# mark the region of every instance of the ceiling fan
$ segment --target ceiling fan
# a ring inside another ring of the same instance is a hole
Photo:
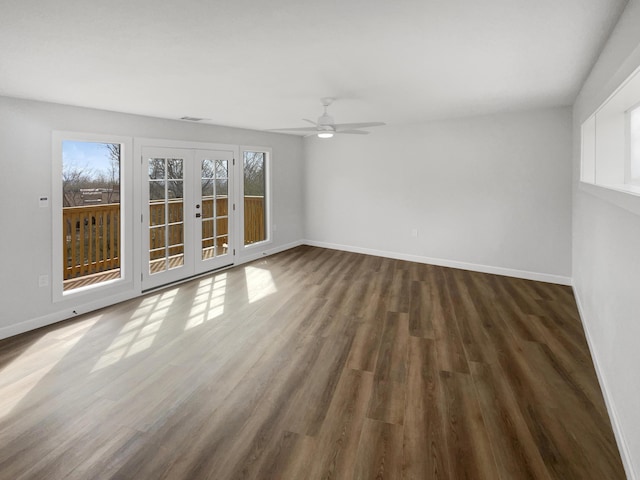
[[[327,108],[332,104],[335,99],[330,97],[325,97],[320,99],[324,109],[324,113],[318,118],[316,122],[308,119],[302,119],[313,125],[309,127],[272,129],[269,131],[284,131],[312,132],[305,136],[317,135],[320,138],[331,138],[335,134],[353,134],[366,135],[370,132],[359,129],[363,128],[386,125],[382,122],[354,123],[335,124],[332,116],[327,113]]]

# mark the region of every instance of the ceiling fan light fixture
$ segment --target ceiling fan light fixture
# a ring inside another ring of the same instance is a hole
[[[305,118],[302,120],[312,125],[307,127],[298,127],[279,129],[272,129],[267,131],[285,132],[290,133],[305,132],[305,136],[309,137],[315,135],[319,138],[332,138],[336,133],[345,134],[354,134],[365,135],[370,133],[360,129],[370,127],[386,125],[382,122],[346,123],[336,124],[332,116],[327,113],[327,107],[333,102],[333,98],[326,97],[321,99],[324,110],[323,114],[319,117],[317,121],[313,121]]]

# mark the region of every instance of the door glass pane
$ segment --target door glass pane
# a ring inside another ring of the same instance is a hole
[[[228,217],[220,217],[216,219],[216,228],[217,226],[216,236],[228,235]]]
[[[166,221],[166,207],[164,203],[150,203],[149,208],[149,225],[151,226],[160,225],[164,225]]]
[[[167,197],[170,199],[183,199],[183,182],[179,180],[169,180],[167,186]]]
[[[214,235],[214,224],[212,219],[207,219],[202,221],[202,239],[204,240],[213,239]],[[212,242],[211,245],[207,245],[212,246]]]
[[[165,178],[165,164],[164,159],[149,159],[149,179],[159,179],[161,180]]]
[[[167,179],[183,179],[183,159],[167,159]]]
[[[168,222],[170,223],[183,222],[184,216],[184,211],[183,204],[182,200],[170,200],[167,205],[168,213]]]
[[[216,254],[217,256],[226,255],[228,252],[228,236],[222,236],[216,238]]]
[[[228,178],[228,162],[225,160],[216,160],[216,170],[215,175],[216,173],[216,178]]]
[[[244,244],[248,245],[267,240],[266,228],[266,153],[245,151],[243,157],[244,189]]]
[[[228,180],[226,179],[216,179],[215,182],[215,193],[217,197],[224,196],[226,197],[228,194]]]
[[[167,270],[167,265],[165,252],[166,226],[161,226],[150,228],[149,236],[150,240],[150,273],[152,274],[161,272]]]
[[[228,215],[228,199],[227,197],[223,197],[221,198],[217,198],[216,201],[216,215],[219,216],[224,216]]]
[[[205,219],[211,219],[214,217],[213,204],[213,200],[212,198],[202,199],[202,217]]]
[[[184,266],[184,250],[177,247],[169,247],[170,254],[169,267],[171,269],[180,267]]]
[[[120,253],[122,249],[122,238],[120,226],[120,187],[121,143],[105,143],[64,140],[62,144],[62,191],[63,203],[62,210],[63,232],[63,290],[67,292],[74,289],[120,278]]]
[[[180,245],[184,244],[183,227],[182,223],[175,224],[169,225],[169,245],[171,246]]]
[[[174,158],[149,158],[148,162],[149,182],[149,227],[149,273],[154,274],[184,265],[184,196],[183,160]]]
[[[163,200],[166,198],[166,184],[164,180],[149,180],[149,195],[150,201]]]
[[[213,160],[209,159],[203,159],[202,162],[201,166],[202,170],[202,178],[213,178],[215,177],[215,173],[214,166],[215,162]]]
[[[202,197],[205,198],[212,198],[214,193],[213,189],[214,187],[213,183],[213,179],[209,178],[202,178],[201,183],[201,189]]]
[[[166,243],[166,226],[161,226],[150,228],[150,250],[152,253],[152,257],[155,259],[159,258],[163,256]]]

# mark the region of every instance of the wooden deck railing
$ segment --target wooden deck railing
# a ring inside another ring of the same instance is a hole
[[[265,204],[263,196],[245,196],[244,201],[244,244],[247,245],[265,240],[266,239],[265,216]]]
[[[63,236],[64,280],[69,279],[113,269],[120,267],[120,204],[104,204],[102,205],[71,207],[63,208]]]
[[[110,270],[120,268],[120,204],[103,204],[90,206],[68,207],[63,208],[63,241],[64,275],[65,280]],[[248,196],[244,200],[245,213],[244,230],[244,245],[266,240],[264,197]],[[163,204],[150,204],[150,218],[153,224],[164,224],[164,213]],[[179,222],[182,218],[182,201],[171,201],[169,205],[169,222]],[[169,245],[184,244],[182,228],[172,228],[169,233]],[[218,198],[216,204],[217,216],[224,216],[228,214],[227,198]],[[203,199],[202,206],[203,218],[211,218],[213,209],[213,199]],[[224,219],[217,219],[217,236],[228,235],[228,222]],[[151,250],[164,248],[165,236],[151,239]],[[203,237],[213,237],[212,222],[208,222],[204,227]],[[152,259],[164,256],[163,250],[157,250],[151,255]],[[171,253],[176,253],[181,247],[175,247]]]

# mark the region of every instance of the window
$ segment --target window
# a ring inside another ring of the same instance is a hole
[[[580,177],[582,182],[595,184],[604,187],[640,195],[640,67],[581,125],[581,166]]]
[[[64,140],[62,144],[62,183],[63,291],[68,291],[120,278],[120,253],[122,242],[120,223],[121,144]]]
[[[129,291],[134,281],[131,250],[133,243],[133,196],[131,179],[133,175],[133,162],[129,161],[132,150],[132,138],[128,137],[80,132],[52,131],[51,227],[53,236],[50,240],[52,250],[51,279],[52,298],[54,302],[68,302],[75,307],[80,298],[87,302],[101,301],[105,295],[119,295]]]
[[[635,185],[640,186],[640,106],[637,106],[629,112],[629,168],[628,183]]]
[[[267,241],[269,239],[268,232],[268,163],[269,151],[254,149],[247,149],[243,152],[243,187],[244,203],[243,207],[244,215],[244,242],[245,246]]]

